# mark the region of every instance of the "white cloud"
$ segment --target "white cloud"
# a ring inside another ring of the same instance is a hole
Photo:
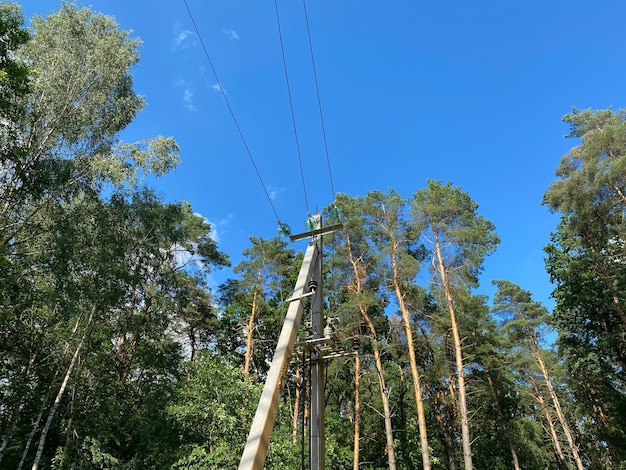
[[[187,108],[191,111],[197,111],[193,103],[193,98],[194,94],[192,90],[190,88],[186,88],[183,93],[183,99]]]
[[[223,93],[226,94],[226,90],[218,83],[213,83],[215,84],[211,85],[211,88],[217,92]]]
[[[194,91],[193,87],[184,80],[180,79],[175,83],[175,87],[182,88],[182,96],[185,107],[190,111],[196,112],[197,108],[195,107],[193,97],[194,99]]]
[[[220,236],[228,231],[228,227],[230,223],[234,218],[233,214],[228,214],[227,217],[217,221],[212,221],[208,219],[201,214],[197,212],[193,214],[203,218],[211,227],[209,235],[211,239],[218,243],[220,240]]]
[[[233,30],[232,29],[226,30],[227,29],[223,30],[223,33],[229,37],[229,39],[234,40],[238,40],[239,38],[238,34]]]
[[[286,188],[284,187],[277,187],[270,184],[267,187],[267,189],[268,193],[271,200],[274,201],[279,197],[280,193],[284,192]]]
[[[177,23],[174,27],[174,35],[173,44],[172,50],[176,50],[185,49],[192,46],[196,46],[196,35],[190,30],[183,29],[181,24]]]

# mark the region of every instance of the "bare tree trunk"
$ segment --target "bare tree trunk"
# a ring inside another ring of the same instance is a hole
[[[36,420],[33,424],[26,443],[24,450],[23,450],[21,459],[17,468],[17,470],[21,470],[22,469],[30,448],[32,441],[42,419],[44,410],[46,408],[49,395],[44,399]]]
[[[82,347],[87,335],[87,330],[91,322],[95,310],[95,306],[91,312],[86,327],[86,329],[75,351],[68,367],[63,381],[54,401],[43,429],[39,441],[38,446],[33,465],[31,470],[37,470],[42,456],[48,431],[61,401],[72,373]]]
[[[36,433],[40,423],[43,416],[44,411],[48,405],[48,401],[50,397],[52,390],[52,385],[56,379],[58,375],[58,369],[53,377],[52,383],[48,390],[47,394],[42,402],[39,412],[35,421],[33,424],[26,443],[24,450],[23,450],[21,459],[17,468],[17,470],[21,470],[28,454],[35,434]]]
[[[373,352],[376,372],[378,377],[379,390],[383,407],[383,411],[385,426],[386,442],[386,446],[385,450],[387,455],[389,468],[391,470],[396,470],[395,449],[393,435],[393,430],[391,418],[391,410],[388,393],[386,389],[386,382],[383,373],[383,369],[380,349],[380,345],[376,339],[376,331],[373,323],[368,315],[363,314],[369,329],[373,336]]]
[[[259,288],[262,272],[262,268],[258,270],[256,283],[254,287],[251,311],[247,324],[247,331],[244,366],[244,380],[247,381],[249,377],[249,372],[253,346],[253,335],[254,325],[256,318]]]
[[[420,436],[421,450],[423,466],[423,470],[430,470],[431,468],[427,434],[425,413],[421,390],[421,385],[414,348],[412,331],[410,322],[409,313],[404,302],[404,298],[401,292],[397,279],[394,274],[394,289],[397,297],[403,320],[408,349],[409,359],[412,376],[418,416],[418,425]],[[395,257],[394,256],[392,262],[395,275],[396,271]]]
[[[454,344],[458,386],[459,406],[464,463],[465,470],[473,470],[471,448],[471,441],[469,427],[468,408],[467,410],[462,347],[454,306],[446,271],[443,261],[439,239],[436,231],[434,231],[435,245],[435,253],[437,258],[438,268],[450,316],[452,333]]]
[[[300,370],[298,367],[296,370],[296,382],[295,397],[295,401],[292,419],[292,443],[294,446],[297,442],[298,432],[298,418],[300,410],[301,388],[301,375]]]
[[[583,470],[582,460],[578,452],[578,449],[574,442],[572,434],[561,408],[560,403],[553,386],[545,363],[541,356],[536,335],[532,335],[531,339],[533,343],[533,355],[536,361],[539,366],[548,390],[557,417],[562,427],[567,441],[570,448],[578,470]]]

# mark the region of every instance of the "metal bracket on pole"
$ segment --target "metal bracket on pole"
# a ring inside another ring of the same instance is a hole
[[[336,224],[325,227],[315,229],[311,231],[304,232],[299,234],[291,235],[290,239],[292,242],[311,237],[321,236],[327,234],[334,232],[343,228],[343,224],[339,223],[341,224]]]

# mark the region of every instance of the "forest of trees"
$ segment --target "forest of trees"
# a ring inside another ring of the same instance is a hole
[[[46,18],[34,17],[27,30],[19,5],[3,1],[0,14],[0,468],[135,469],[237,469],[303,255],[281,240],[252,237],[231,279],[212,291],[207,284],[210,272],[231,263],[209,234],[211,226],[186,203],[166,203],[145,181],[174,169],[180,156],[173,138],[159,136],[128,144],[118,137],[145,103],[134,91],[131,69],[139,60],[138,41],[121,29],[112,18],[68,3]],[[337,335],[348,355],[329,361],[326,390],[326,468],[339,469],[626,469],[626,111],[574,110],[565,117],[576,145],[563,158],[542,203],[562,217],[545,249],[546,268],[554,285],[555,308],[551,312],[522,287],[504,279],[494,281],[496,292],[492,300],[478,293],[482,264],[500,243],[494,225],[480,214],[472,197],[454,184],[428,180],[407,199],[389,189],[356,197],[340,193],[327,214],[343,214],[344,229],[324,238],[325,314],[340,318]],[[295,362],[288,376],[266,462],[266,469],[301,469],[307,416],[307,373]]]

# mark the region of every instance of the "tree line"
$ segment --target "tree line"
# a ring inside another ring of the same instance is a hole
[[[164,175],[178,164],[179,150],[174,138],[159,136],[128,144],[119,137],[145,103],[134,91],[131,69],[139,61],[138,41],[108,16],[66,2],[49,17],[34,17],[28,30],[19,5],[0,2],[0,451],[1,468],[224,469],[237,467],[303,256],[283,240],[252,237],[232,277],[214,290],[207,285],[210,272],[231,263],[210,235],[211,226],[185,202],[167,203],[146,182],[146,177]],[[626,468],[626,269],[626,225],[626,111],[576,109],[564,117],[577,144],[563,157],[542,203],[562,216],[545,249],[547,271],[555,287],[553,312],[532,298],[532,293],[505,279],[492,281],[497,289],[491,300],[477,290],[484,261],[500,243],[495,228],[465,191],[449,182],[429,181],[407,199],[390,189],[357,196],[341,194],[324,213],[329,221],[340,216],[344,229],[324,238],[325,315],[335,318],[336,338],[348,354],[328,362],[326,390],[326,467],[342,469],[541,469]],[[309,380],[306,360],[295,360],[290,368],[265,468],[302,468],[306,467]]]

